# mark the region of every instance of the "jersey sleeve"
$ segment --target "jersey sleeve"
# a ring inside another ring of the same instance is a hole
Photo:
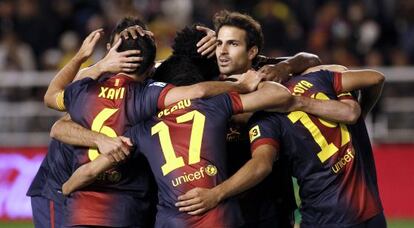
[[[337,95],[338,100],[353,99],[354,99],[353,94],[352,96],[351,92],[341,92],[343,88],[342,85],[342,73],[338,72],[331,72],[333,75],[333,81],[334,89]]]
[[[235,92],[232,92],[228,94],[230,98],[232,105],[232,110],[233,114],[236,114],[243,113],[243,105],[239,94]]]
[[[227,93],[221,94],[211,98],[207,99],[209,104],[217,113],[221,113],[226,116],[230,118],[232,115],[237,114],[243,112],[243,109],[239,93],[235,93],[231,92],[232,93]]]
[[[159,105],[160,103],[164,104],[163,100],[168,92],[173,86],[166,83],[153,81],[154,80],[148,80],[144,83],[140,92],[135,92],[134,97],[134,102],[131,103],[135,104],[132,106],[133,114],[131,117],[133,121],[131,122],[137,123],[145,120],[156,114],[156,112],[160,109]]]
[[[164,88],[160,93],[159,97],[158,98],[157,107],[160,111],[160,109],[164,109],[165,107],[165,100],[166,96],[171,89],[175,87],[171,84],[167,84]]]
[[[338,72],[328,71],[324,70],[320,70],[321,77],[325,82],[329,82],[331,87],[333,88],[333,90],[337,96],[338,100],[354,99],[353,95],[349,92],[342,92],[343,88],[342,83],[342,73]]]
[[[61,97],[60,99],[58,95],[57,102],[57,104],[63,105],[63,108],[67,110],[70,113],[73,108],[77,102],[77,99],[82,97],[81,94],[83,91],[87,89],[87,86],[84,86],[94,80],[90,78],[84,78],[84,79],[74,82],[70,84],[65,88],[64,92],[62,92],[60,96]]]
[[[249,136],[252,154],[260,145],[270,145],[274,146],[279,151],[279,143],[281,134],[281,130],[279,120],[272,115],[278,115],[273,113],[261,112],[256,112],[250,119],[248,124],[249,128]]]

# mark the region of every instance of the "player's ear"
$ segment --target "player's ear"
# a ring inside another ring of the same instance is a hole
[[[258,52],[258,47],[256,46],[251,47],[248,51],[248,56],[249,60],[252,60],[257,56]]]

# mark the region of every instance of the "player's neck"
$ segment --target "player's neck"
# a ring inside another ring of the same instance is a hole
[[[124,72],[120,73],[118,73],[124,75],[131,78],[135,81],[141,82],[145,80],[147,76],[146,74],[142,75],[138,75],[140,76],[134,74],[130,74]]]

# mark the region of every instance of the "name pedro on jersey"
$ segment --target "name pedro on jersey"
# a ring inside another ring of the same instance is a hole
[[[180,101],[173,106],[169,108],[167,108],[163,110],[158,113],[158,118],[161,118],[162,116],[166,116],[172,113],[177,110],[184,109],[191,106],[191,101],[189,99],[185,99],[185,100]]]

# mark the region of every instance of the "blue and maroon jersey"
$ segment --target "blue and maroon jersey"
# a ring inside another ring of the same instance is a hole
[[[69,145],[62,143],[58,140],[52,139],[49,145],[47,154],[43,160],[35,177],[31,184],[29,189],[27,193],[28,196],[42,196],[52,200],[59,203],[63,206],[64,198],[61,192],[61,188],[63,183],[69,178],[72,172],[71,162],[73,158],[73,147]]]
[[[147,157],[158,186],[158,199],[156,227],[235,227],[241,222],[239,216],[239,209],[234,200],[230,199],[220,204],[215,208],[200,216],[192,216],[182,212],[174,205],[177,201],[177,197],[196,187],[211,188],[221,183],[228,178],[226,163],[226,148],[225,139],[227,128],[227,123],[232,114],[242,112],[242,105],[239,95],[235,93],[218,95],[209,99],[183,100],[162,110],[150,120],[141,125],[135,126],[126,133],[137,146],[136,151],[140,151]]]
[[[369,144],[369,139],[365,138],[366,142],[355,142],[353,126],[331,122],[300,111],[284,114],[260,112],[253,116],[250,123],[250,138],[252,150],[263,144],[269,144],[280,150],[282,157],[286,157],[292,168],[293,175],[297,178],[300,188],[302,224],[333,226],[340,225],[350,225],[360,223],[376,215],[382,211],[382,207],[378,194],[377,187],[370,177],[375,170],[366,166],[364,162],[373,163],[372,158],[366,156],[367,151],[362,151],[360,144]],[[350,93],[341,94],[341,74],[327,71],[320,71],[293,78],[285,84],[294,95],[312,97],[318,99],[353,99]]]
[[[292,180],[289,166],[282,158],[273,163],[272,172],[263,180],[255,186],[237,195],[237,200],[240,206],[244,222],[253,226],[257,226],[265,221],[271,222],[272,226],[278,224],[285,224],[293,221],[293,212],[297,207],[295,199]],[[231,121],[227,133],[227,146],[229,177],[235,173],[247,162],[252,158],[250,149],[249,136],[249,127],[246,122],[244,124]],[[277,227],[283,227],[283,225],[277,225]]]
[[[141,121],[149,118],[155,114],[159,106],[163,107],[164,98],[170,86],[163,83],[147,80],[143,83],[137,82],[124,74],[106,75],[97,80],[87,78],[73,83],[64,90],[64,105],[74,121],[89,129],[114,137],[121,135],[130,127]],[[146,214],[151,202],[151,178],[149,166],[144,159],[129,159],[128,161],[100,175],[94,183],[80,191],[73,192],[66,202],[66,224],[71,226],[76,225],[119,226],[147,226],[141,223],[147,220],[148,215]],[[95,149],[80,147],[75,147],[72,164],[75,169],[82,165],[95,159],[100,153]]]

